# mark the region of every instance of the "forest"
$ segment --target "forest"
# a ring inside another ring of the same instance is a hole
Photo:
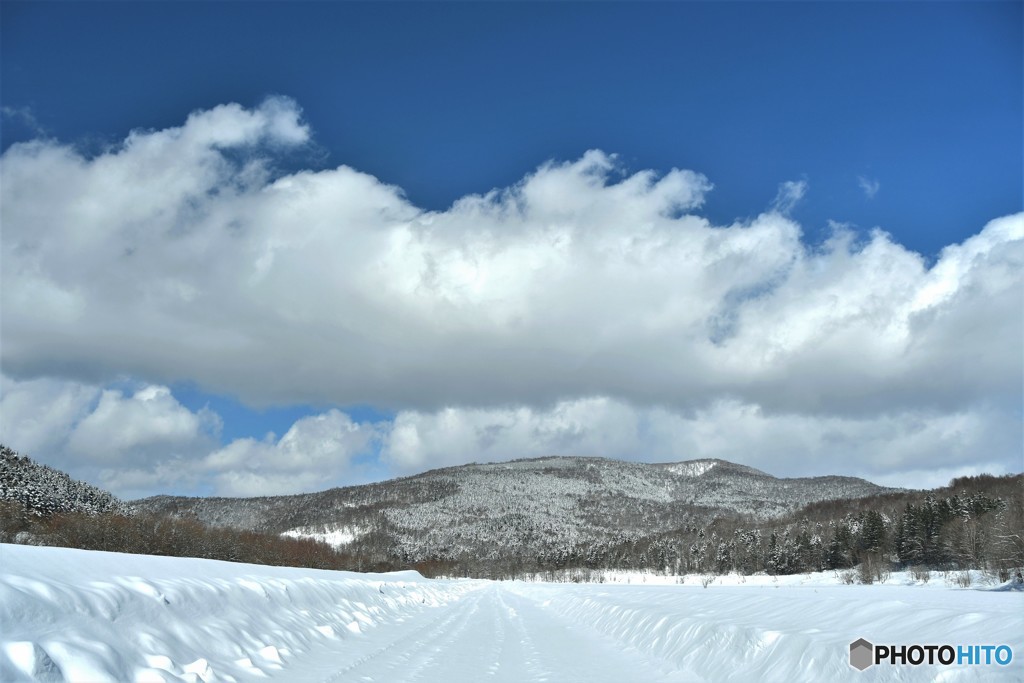
[[[0,454],[0,541],[124,552],[206,558],[240,562],[362,571],[416,569],[428,576],[459,576],[506,579],[578,570],[640,570],[668,574],[791,574],[834,569],[851,582],[870,583],[883,580],[895,569],[945,570],[984,569],[1004,581],[1024,565],[1024,475],[960,477],[938,490],[889,490],[873,495],[817,501],[768,520],[744,513],[681,512],[670,519],[690,522],[645,534],[639,522],[622,531],[611,517],[602,529],[600,515],[590,515],[591,526],[561,533],[540,529],[522,514],[491,520],[482,531],[494,534],[484,549],[479,536],[460,537],[458,519],[442,530],[430,529],[430,543],[423,543],[423,531],[400,527],[379,502],[360,510],[361,533],[337,548],[311,538],[287,537],[276,531],[233,528],[204,522],[191,510],[170,514],[140,511],[105,492],[4,448]]]

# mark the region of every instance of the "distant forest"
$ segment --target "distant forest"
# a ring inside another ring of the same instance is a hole
[[[670,574],[792,574],[825,570],[857,570],[848,576],[863,584],[882,579],[894,569],[960,570],[965,569],[988,569],[1004,581],[1024,566],[1024,475],[982,476],[956,478],[946,487],[932,491],[911,491],[861,498],[814,503],[780,519],[752,523],[740,516],[721,516],[709,523],[652,536],[634,535],[613,540],[578,544],[534,557],[511,558],[493,563],[483,563],[466,556],[453,561],[437,558],[435,573],[500,578],[570,569],[593,570],[645,570]],[[379,557],[374,547],[362,547],[359,551]]]
[[[891,569],[989,569],[1004,581],[1024,563],[1024,475],[1002,476],[983,475],[954,479],[947,487],[935,491],[891,493],[871,497],[814,503],[782,519],[749,526],[736,519],[719,518],[706,527],[684,529],[655,538],[630,539],[611,547],[600,545],[586,549],[586,555],[563,558],[538,558],[543,567],[564,563],[592,568],[605,567],[644,569],[667,567],[674,573],[724,574],[728,572],[782,574],[858,568],[856,579],[865,584],[884,577]]]
[[[813,503],[782,517],[761,521],[745,515],[720,515],[710,521],[655,534],[612,533],[602,539],[586,539],[533,553],[506,552],[494,558],[464,552],[412,557],[402,551],[397,535],[385,516],[340,550],[314,540],[287,538],[274,533],[205,526],[194,518],[141,513],[104,492],[0,446],[0,541],[289,566],[366,571],[416,569],[428,576],[462,576],[499,579],[578,570],[580,577],[593,570],[641,570],[672,574],[790,574],[824,570],[842,571],[849,580],[867,583],[883,579],[893,569],[951,570],[986,569],[1005,581],[1024,565],[1024,475],[961,477],[934,491],[900,491],[859,498]]]

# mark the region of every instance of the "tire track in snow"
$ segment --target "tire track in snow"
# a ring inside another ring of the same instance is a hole
[[[414,681],[539,681],[552,680],[549,672],[538,667],[537,653],[527,632],[516,623],[515,612],[502,601],[502,589],[495,583],[485,592],[478,595],[478,609],[468,616],[462,631],[450,633],[438,641],[434,657],[407,680]]]
[[[480,591],[476,590],[440,608],[440,615],[411,630],[398,624],[391,624],[388,633],[398,634],[387,643],[341,668],[335,670],[322,680],[326,683],[339,683],[351,681],[384,681],[407,680],[412,660],[441,635],[453,629],[461,630],[468,615],[476,611]]]
[[[669,662],[651,657],[621,642],[606,636],[587,624],[568,620],[555,613],[543,604],[513,589],[504,592],[502,597],[511,603],[516,616],[513,621],[533,647],[535,654],[535,669],[547,673],[521,680],[550,681],[573,683],[588,683],[606,681],[642,681],[672,683],[696,683],[704,680],[692,672],[679,670]]]
[[[497,593],[498,602],[501,610],[509,617],[517,637],[513,639],[522,651],[521,660],[524,666],[526,676],[520,680],[541,681],[547,681],[552,679],[552,672],[541,664],[541,656],[533,638],[525,627],[518,611],[508,605],[504,599],[504,590]],[[497,671],[501,674],[501,668]]]
[[[474,682],[598,683],[608,681],[640,680],[665,683],[701,680],[693,675],[678,671],[665,671],[665,662],[656,662],[587,626],[565,620],[531,598],[509,591],[499,584],[490,584],[442,607],[441,615],[411,628],[394,624],[387,633],[399,636],[325,676],[324,683],[339,683],[343,681]]]

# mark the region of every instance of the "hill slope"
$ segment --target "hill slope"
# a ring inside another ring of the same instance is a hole
[[[534,557],[554,549],[655,534],[706,521],[714,517],[743,515],[758,519],[778,517],[815,501],[871,496],[888,490],[863,480],[846,477],[779,479],[761,471],[721,460],[699,460],[670,464],[646,464],[593,458],[551,457],[490,464],[471,464],[380,483],[291,496],[240,499],[157,497],[133,502],[141,511],[195,517],[207,524],[316,537],[340,544],[360,539],[411,561],[452,558],[469,555],[479,559],[518,556]]]
[[[0,444],[0,501],[10,501],[23,505],[31,512],[37,515],[56,513],[77,512],[89,514],[101,514],[105,513],[128,514],[132,509],[108,492],[86,483],[73,479],[64,472],[37,463]]]

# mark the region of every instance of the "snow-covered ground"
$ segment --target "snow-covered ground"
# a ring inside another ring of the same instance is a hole
[[[323,526],[318,528],[306,527],[299,527],[283,532],[281,536],[292,538],[306,538],[325,543],[335,548],[340,548],[352,542],[365,532],[357,526],[344,526],[333,528]]]
[[[270,679],[293,681],[735,681],[1024,680],[1024,592],[952,587],[938,576],[922,586],[899,574],[879,586],[844,585],[832,575],[724,578],[704,588],[699,581],[639,575],[612,575],[605,584],[559,584],[425,579],[414,573],[370,575],[0,544],[0,680],[235,681]],[[1014,651],[1010,666],[874,666],[861,673],[848,666],[849,642],[861,637],[877,644],[1008,644]]]

